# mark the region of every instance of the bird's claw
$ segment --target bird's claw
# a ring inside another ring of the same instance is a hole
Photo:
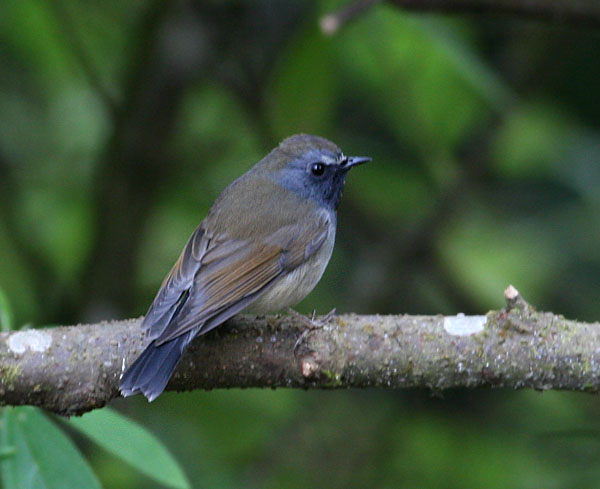
[[[321,329],[335,316],[336,308],[334,308],[319,320],[316,317],[316,312],[314,309],[311,318],[299,313],[293,309],[289,308],[288,312],[292,315],[300,319],[307,327],[301,334],[296,341],[294,345],[294,355],[296,355],[297,349],[308,335],[316,330]]]

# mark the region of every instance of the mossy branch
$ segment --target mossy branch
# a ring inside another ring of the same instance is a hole
[[[497,387],[570,390],[596,392],[600,391],[600,325],[573,321],[548,312],[539,312],[525,302],[513,287],[505,291],[508,308],[481,316],[362,316],[351,314],[330,317],[322,328],[307,332],[306,320],[297,316],[238,317],[191,344],[169,385],[170,390],[259,387],[333,388],[374,387],[398,388],[423,387],[436,391],[460,387]],[[140,319],[4,333],[0,334],[0,402],[7,405],[33,404],[62,415],[78,414],[101,407],[117,396],[120,373],[144,348],[146,341],[140,330]]]

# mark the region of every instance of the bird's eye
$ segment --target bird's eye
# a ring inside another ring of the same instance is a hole
[[[325,170],[325,166],[324,164],[319,162],[320,163],[313,163],[311,167],[311,173],[316,176],[322,176]]]

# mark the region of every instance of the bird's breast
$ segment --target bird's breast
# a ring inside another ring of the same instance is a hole
[[[259,298],[244,311],[255,314],[264,314],[286,309],[300,302],[312,291],[321,278],[332,255],[335,239],[335,225],[331,225],[326,240],[318,251],[302,264],[293,270],[276,279],[275,283]]]

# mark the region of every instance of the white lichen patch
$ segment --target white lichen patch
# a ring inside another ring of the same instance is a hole
[[[444,328],[447,333],[456,336],[466,336],[476,334],[484,330],[487,319],[487,317],[482,315],[474,316],[465,316],[462,312],[455,316],[446,316],[444,319]]]
[[[52,337],[48,334],[39,330],[26,330],[24,331],[19,331],[9,336],[7,343],[9,350],[17,354],[23,354],[28,349],[35,352],[44,352],[49,348],[52,342]]]

